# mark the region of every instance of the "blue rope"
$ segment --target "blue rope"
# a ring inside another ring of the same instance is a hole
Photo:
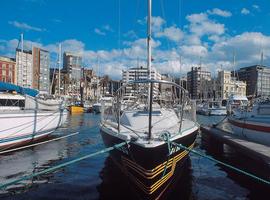
[[[13,181],[8,182],[0,185],[0,189],[4,189],[8,186],[13,185],[22,181],[33,178],[33,177],[37,177],[37,176],[49,173],[55,171],[59,169],[86,159],[100,154],[109,152],[115,149],[123,146],[128,144],[130,142],[124,142],[117,144],[111,147],[106,148],[100,151],[87,155],[80,157],[64,163],[51,167],[42,171],[25,176],[22,177]]]
[[[183,144],[178,144],[174,142],[170,142],[174,145],[179,147],[183,149],[191,152],[198,155],[203,157],[220,164],[229,168],[245,175],[247,175],[247,176],[262,182],[267,184],[270,185],[270,181],[264,179],[257,176],[253,174],[240,169],[231,165],[218,160],[210,156],[205,155],[205,154],[192,149],[186,148],[188,147],[181,145]]]

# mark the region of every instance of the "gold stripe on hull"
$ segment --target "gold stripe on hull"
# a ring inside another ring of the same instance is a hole
[[[174,175],[174,173],[177,163],[186,156],[189,152],[190,151],[185,150],[180,153],[167,161],[164,162],[154,168],[150,170],[147,170],[142,167],[136,163],[123,156],[122,157],[122,162],[124,167],[124,171],[131,180],[143,191],[147,194],[152,194],[166,182]],[[148,186],[143,183],[131,173],[128,171],[131,169],[138,174],[143,178],[149,181],[153,180],[155,178],[159,175],[162,177],[159,179],[154,183],[149,186]],[[194,143],[189,146],[189,149],[193,149]],[[169,171],[169,172],[163,175],[164,171],[164,170]]]

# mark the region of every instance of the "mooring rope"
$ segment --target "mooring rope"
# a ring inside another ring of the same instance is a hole
[[[270,181],[266,180],[255,175],[233,166],[229,164],[225,163],[210,156],[205,155],[205,154],[195,150],[189,148],[181,144],[175,143],[176,142],[171,142],[171,144],[172,144],[187,151],[192,152],[194,154],[201,156],[210,160],[217,163],[229,168],[233,170],[243,174],[254,179],[264,183],[270,185]]]
[[[40,175],[46,174],[57,170],[67,166],[78,162],[95,156],[101,154],[109,152],[115,149],[119,148],[128,144],[129,142],[130,141],[126,141],[115,145],[111,147],[106,148],[94,153],[89,154],[63,163],[49,168],[36,173],[33,173],[29,175],[21,177],[21,178],[5,183],[0,185],[0,189],[4,189],[9,186],[31,178],[36,177]]]

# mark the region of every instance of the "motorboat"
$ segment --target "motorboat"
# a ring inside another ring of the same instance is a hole
[[[221,101],[208,101],[206,102],[201,106],[199,111],[196,111],[200,114],[207,115],[211,115],[218,116],[225,115],[227,114],[227,110],[226,106],[223,106]]]
[[[47,102],[38,98],[36,92],[33,96],[33,93],[30,89],[26,90],[21,90],[18,86],[14,86],[10,87],[7,83],[0,82],[0,101],[0,150],[11,148],[29,143],[45,137],[52,133],[59,127],[64,123],[67,117],[67,111],[64,109],[63,102],[61,102],[57,105],[54,100],[50,107],[51,100]],[[12,88],[17,88],[19,88],[15,93]],[[22,93],[16,93],[25,91]],[[30,91],[32,92],[24,92],[26,91]]]
[[[228,117],[228,121],[233,131],[233,134],[236,134],[242,137],[255,142],[269,146],[270,146],[270,98],[261,97],[261,98],[255,100],[255,101],[254,105],[250,108],[247,106],[241,108],[243,109],[238,109],[237,112],[233,112],[231,116]]]

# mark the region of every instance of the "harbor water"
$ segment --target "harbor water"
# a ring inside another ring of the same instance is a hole
[[[59,170],[55,172],[37,177],[30,180],[26,180],[5,190],[0,191],[0,199],[79,199],[136,199],[137,197],[130,184],[108,156],[108,154],[102,154],[95,157],[87,159]],[[95,152],[104,148],[103,142],[99,132],[98,124],[101,116],[90,113],[78,115],[70,115],[65,126],[59,129],[53,134],[52,138],[60,136],[78,131],[79,133],[68,138],[0,156],[0,182],[5,183],[33,173],[37,172],[78,157]],[[222,199],[269,199],[270,187],[250,178],[215,163],[202,157],[190,153],[190,158],[187,163],[183,176],[175,185],[167,199],[182,199],[197,200],[206,199],[211,200]],[[201,136],[198,135],[195,149],[244,170],[260,175],[269,173],[263,164],[252,161],[243,155],[238,154],[235,150],[225,147],[223,153],[213,151],[206,142],[201,142]],[[199,124],[210,124],[218,122],[225,117],[219,117],[197,116]]]

